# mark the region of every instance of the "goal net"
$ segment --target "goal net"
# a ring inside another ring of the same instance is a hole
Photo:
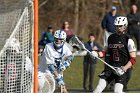
[[[29,64],[33,64],[30,62],[33,62],[33,55],[32,51],[33,49],[32,45],[33,31],[33,4],[31,0],[0,0],[0,31],[1,29],[0,34],[0,93],[31,93],[32,85],[32,70]]]

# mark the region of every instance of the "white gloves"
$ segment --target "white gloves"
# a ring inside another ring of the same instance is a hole
[[[68,61],[64,61],[64,63],[62,63],[59,69],[61,71],[63,71],[70,66],[70,63]]]
[[[64,71],[66,69],[65,65],[62,64],[59,69],[60,71]]]
[[[91,53],[94,57],[98,57],[98,53],[96,51],[92,51]]]
[[[32,73],[34,69],[33,65],[30,58],[27,56],[26,55],[25,63],[25,67],[26,71]]]
[[[63,86],[65,85],[62,75],[61,77],[60,73],[56,79],[58,86],[64,85]]]
[[[125,72],[123,69],[123,67],[115,67],[116,71],[116,74],[119,76],[123,75]]]

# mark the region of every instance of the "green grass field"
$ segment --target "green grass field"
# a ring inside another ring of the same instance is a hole
[[[74,61],[71,65],[71,67],[67,69],[64,73],[64,79],[66,83],[67,88],[82,88],[83,76],[83,57],[75,57]],[[139,73],[140,69],[140,65],[139,60],[140,62],[140,57],[137,57],[137,62],[135,66],[134,67],[132,77],[128,85],[128,88],[140,88],[140,80],[139,75],[140,77],[140,71]],[[94,86],[93,84],[94,88],[95,88],[97,84],[99,79],[98,75],[100,74],[103,69],[103,63],[100,61],[98,61],[96,65],[96,68],[94,80]],[[127,93],[140,93],[140,91],[138,92],[134,92],[130,91],[128,92],[124,92]],[[103,92],[106,93],[112,93],[110,92]],[[79,92],[81,93],[86,93],[84,92]],[[85,92],[88,93],[92,93],[90,92]],[[77,93],[78,93],[78,92],[74,92]],[[72,93],[74,93],[73,91]]]

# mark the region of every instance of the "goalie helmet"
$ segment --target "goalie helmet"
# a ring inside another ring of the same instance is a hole
[[[10,51],[16,51],[14,52],[19,53],[20,49],[20,45],[19,41],[15,38],[11,38],[9,41],[8,48]],[[7,41],[8,41],[8,40],[7,39]]]
[[[119,16],[121,17],[117,17],[114,22],[114,25],[117,26],[123,26],[124,31],[126,29],[128,24],[127,17]]]
[[[67,37],[65,32],[62,30],[57,30],[56,32],[55,30],[54,37],[54,44],[56,48],[61,48],[64,44],[66,40],[66,36]],[[60,41],[61,41],[61,42],[60,43]]]

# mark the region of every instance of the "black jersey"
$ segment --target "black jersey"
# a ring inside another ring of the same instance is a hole
[[[130,39],[130,36],[127,34],[117,35],[119,34],[115,33],[111,35],[110,35],[108,39],[108,51],[107,51],[110,57],[109,58],[109,63],[110,65],[118,67],[126,65],[130,58],[130,57],[128,49],[128,39]]]

